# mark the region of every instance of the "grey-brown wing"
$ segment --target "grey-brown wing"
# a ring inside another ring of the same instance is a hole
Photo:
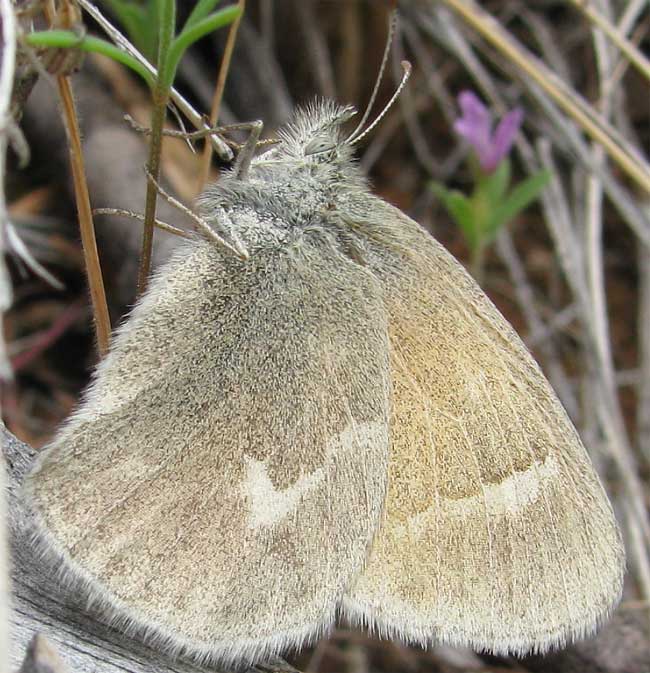
[[[373,276],[326,247],[305,239],[301,245],[257,252],[247,264],[225,257],[205,242],[185,247],[162,271],[115,340],[81,406],[42,455],[25,484],[47,547],[63,561],[64,574],[124,627],[142,631],[166,649],[224,663],[247,663],[316,637],[331,624],[345,588],[362,567],[381,512],[386,487],[389,393],[387,326],[380,292]]]
[[[374,544],[368,565],[348,594],[343,605],[350,618],[389,634],[424,644],[439,641],[507,653],[540,652],[590,633],[612,610],[620,596],[625,558],[612,509],[577,433],[534,360],[511,327],[461,266],[414,221],[377,199],[369,209],[377,220],[365,236],[367,263],[385,287],[390,333],[393,400],[386,518]]]

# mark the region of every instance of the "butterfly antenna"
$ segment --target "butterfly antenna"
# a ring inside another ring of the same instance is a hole
[[[410,62],[406,61],[402,61],[401,64],[403,71],[403,75],[399,85],[391,98],[379,115],[376,118],[364,131],[355,137],[351,136],[346,142],[351,145],[356,143],[363,139],[368,134],[377,126],[397,99],[409,79],[412,69]]]
[[[376,99],[381,82],[385,71],[397,24],[397,11],[395,8],[391,14],[391,18],[389,24],[389,30],[380,68],[373,90],[371,97],[363,116],[359,123],[352,133],[348,137],[345,142],[351,144],[354,140],[355,136],[360,133],[370,114]]]

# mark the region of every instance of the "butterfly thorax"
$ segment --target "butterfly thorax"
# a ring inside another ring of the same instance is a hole
[[[341,137],[341,124],[350,117],[351,109],[324,102],[307,108],[296,116],[295,121],[279,132],[280,142],[272,149],[254,160],[246,176],[242,178],[233,172],[225,174],[219,182],[208,188],[202,197],[200,204],[203,215],[209,220],[217,208],[224,211],[243,241],[272,238],[279,242],[296,240],[305,232],[321,228],[326,231],[348,211],[359,194],[368,192],[367,182],[355,162],[352,149]]]

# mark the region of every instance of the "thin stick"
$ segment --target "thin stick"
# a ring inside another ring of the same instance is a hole
[[[9,0],[0,0],[0,6],[2,29],[2,38],[0,72],[0,379],[5,380],[11,378],[11,369],[7,355],[2,324],[3,312],[8,309],[12,302],[11,280],[5,263],[6,227],[9,221],[6,202],[5,188],[6,154],[8,139],[6,130],[11,122],[10,109],[15,67],[16,45],[16,29],[13,5]],[[3,649],[5,634],[4,629],[6,621],[0,613],[0,652],[7,651]],[[0,592],[0,603],[4,599]],[[0,576],[0,585],[4,581]],[[0,493],[0,498],[5,496]],[[4,572],[0,567],[0,573]]]
[[[610,340],[605,291],[604,264],[602,244],[603,216],[603,187],[602,182],[596,173],[589,173],[586,179],[587,186],[585,195],[586,213],[585,245],[587,278],[593,321],[595,346],[599,357],[601,369],[608,388],[615,389],[613,363],[609,346]],[[608,44],[599,30],[594,28],[593,35],[600,92],[600,99],[597,103],[604,118],[608,119],[612,113],[611,89],[606,90],[604,86],[612,71],[612,56]],[[602,145],[595,144],[592,149],[592,162],[598,169],[602,169],[606,162],[606,156]]]
[[[627,35],[632,31],[632,28],[642,14],[647,8],[647,0],[628,0],[628,1],[618,23],[618,27],[622,34]]]
[[[606,297],[602,233],[603,229],[603,182],[596,173],[588,173],[586,180],[586,203],[585,255],[593,349],[595,353],[600,384],[596,399],[605,407],[601,413],[608,421],[603,430],[610,440],[610,446],[617,449],[621,454],[629,442],[618,399],[616,376],[613,360]],[[610,44],[598,28],[593,28],[593,34],[600,98],[597,104],[603,117],[607,119],[611,117],[613,89],[607,85],[614,68],[614,58]],[[636,559],[642,597],[647,600],[650,596],[650,568],[647,550],[642,546],[643,535],[636,535],[638,543],[631,547]],[[640,509],[645,509],[643,499],[636,498],[632,487],[626,506],[631,515],[628,524],[629,531],[641,533],[642,522],[634,514],[634,504]],[[592,151],[593,162],[599,169],[604,166],[607,158],[602,145],[594,143]],[[607,0],[602,1],[603,10],[609,9]]]
[[[79,127],[70,83],[67,77],[57,77],[57,85],[63,108],[64,120],[70,151],[70,157],[82,244],[94,318],[98,350],[102,357],[108,352],[110,339],[111,327],[95,235],[89,194],[86,179]]]
[[[133,219],[144,221],[144,215],[126,209],[116,208],[97,208],[92,210],[94,215],[103,215],[127,217]],[[154,225],[160,229],[174,235],[187,239],[191,239],[194,237],[189,232],[166,223],[158,219],[154,219]]]
[[[6,239],[6,248],[29,269],[38,276],[57,290],[64,290],[64,284],[60,281],[43,266],[36,259],[17,233],[15,228],[11,222],[7,220],[5,229]]]
[[[80,132],[71,86],[68,77],[61,75],[56,78],[57,86],[62,105],[64,124],[68,142],[80,231],[93,313],[99,356],[103,357],[108,351],[111,331],[110,321],[92,217],[92,212],[85,171]],[[49,2],[45,7],[45,13],[51,25],[54,21],[55,13],[52,6]]]
[[[639,344],[639,361],[640,375],[637,387],[637,435],[639,448],[647,463],[650,464],[650,415],[648,411],[650,407],[650,250],[640,243],[638,247],[639,291],[640,296],[638,314]],[[646,208],[650,211],[650,204],[646,204]]]
[[[230,27],[219,71],[217,82],[214,93],[210,116],[210,125],[214,126],[218,120],[226,82],[227,76],[230,69],[230,65],[238,31],[245,10],[246,0],[239,0],[240,13]],[[209,143],[205,143],[201,160],[201,166],[198,179],[196,191],[197,194],[202,191],[208,179],[209,175],[212,157],[212,145]]]
[[[7,538],[8,539],[6,489],[6,469],[3,449],[0,453],[0,671],[8,673],[9,669],[8,657],[10,640],[9,636],[10,602],[9,557]]]
[[[624,505],[624,512],[625,520],[629,534],[629,544],[630,555],[636,562],[636,576],[639,586],[642,599],[642,608],[646,610],[650,610],[650,603],[647,596],[650,595],[650,569],[647,559],[647,549],[644,543],[644,536],[631,503],[627,502]]]
[[[552,101],[537,86],[533,86],[528,89],[529,93],[539,106],[541,111],[560,135],[555,141],[565,152],[569,151],[576,157],[585,170],[599,174],[608,197],[623,220],[646,247],[650,248],[650,220],[637,205],[638,199],[635,199],[633,193],[616,180],[615,175],[609,167],[604,166],[602,170],[593,165],[591,154],[588,145],[577,127],[566,123],[566,118]]]
[[[575,6],[616,45],[625,56],[639,71],[646,79],[650,81],[650,62],[634,44],[628,40],[616,25],[614,25],[591,5],[583,0],[569,0]]]
[[[10,0],[0,0],[0,14],[2,37],[2,45],[0,49],[0,378],[7,379],[12,375],[7,355],[2,327],[3,313],[11,305],[11,281],[5,265],[5,228],[9,222],[4,188],[5,180],[7,137],[7,129],[11,119],[10,114],[11,96],[14,78],[16,47],[16,29],[14,11]],[[7,518],[7,494],[5,466],[5,450],[0,439],[0,672],[8,673],[9,669],[10,627],[11,601],[10,592],[8,535]]]
[[[598,401],[597,408],[599,422],[613,458],[620,472],[625,493],[637,517],[646,545],[650,543],[650,520],[645,506],[644,487],[636,470],[635,459],[627,438],[617,399],[608,386],[600,370],[594,343],[594,316],[586,280],[587,275],[582,257],[582,246],[576,236],[568,217],[548,217],[547,219],[561,265],[578,303],[585,328],[585,352],[590,358],[595,380],[594,393]],[[543,165],[552,171],[553,176],[547,192],[541,198],[545,206],[555,205],[562,200],[562,189],[556,176],[557,172],[552,160],[548,143],[540,140],[538,144]],[[647,556],[643,561],[648,562]]]
[[[16,352],[12,353],[12,364],[16,372],[19,372],[32,362],[62,336],[66,331],[79,317],[85,310],[85,302],[83,298],[80,298],[60,312],[49,328],[41,332],[36,334],[22,342],[23,347]]]

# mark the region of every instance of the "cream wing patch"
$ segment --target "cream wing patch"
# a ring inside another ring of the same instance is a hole
[[[367,265],[385,286],[390,325],[393,396],[388,490],[384,519],[364,571],[350,588],[342,606],[348,618],[389,635],[420,643],[445,642],[505,653],[543,651],[592,632],[609,614],[620,597],[625,557],[612,509],[579,438],[545,378],[515,333],[459,264],[414,222],[384,203],[385,220],[366,234]],[[377,201],[364,210],[382,207]]]
[[[480,494],[470,496],[460,499],[440,497],[437,502],[422,512],[411,516],[408,520],[407,525],[411,534],[427,537],[436,523],[437,517],[462,519],[487,517],[495,519],[504,515],[516,516],[523,512],[526,507],[532,506],[541,498],[549,483],[559,477],[559,464],[553,456],[547,456],[542,463],[535,463],[521,473],[514,473],[505,478],[501,483],[485,485]]]
[[[313,492],[316,487],[321,483],[324,477],[324,472],[322,468],[318,468],[309,475],[301,478],[293,485],[281,491],[277,491],[270,477],[265,463],[252,458],[247,457],[247,463],[246,478],[242,485],[242,492],[249,508],[248,526],[253,529],[274,525],[296,511],[303,497]]]
[[[283,490],[278,490],[271,479],[266,461],[260,461],[245,455],[246,467],[246,475],[240,489],[248,507],[248,525],[250,529],[273,526],[296,514],[304,499],[315,492],[325,479],[330,478],[335,474],[337,460],[347,447],[355,446],[362,450],[375,445],[385,445],[387,441],[386,425],[363,423],[345,429],[339,437],[330,441],[325,453],[325,465],[300,478],[291,486]]]

